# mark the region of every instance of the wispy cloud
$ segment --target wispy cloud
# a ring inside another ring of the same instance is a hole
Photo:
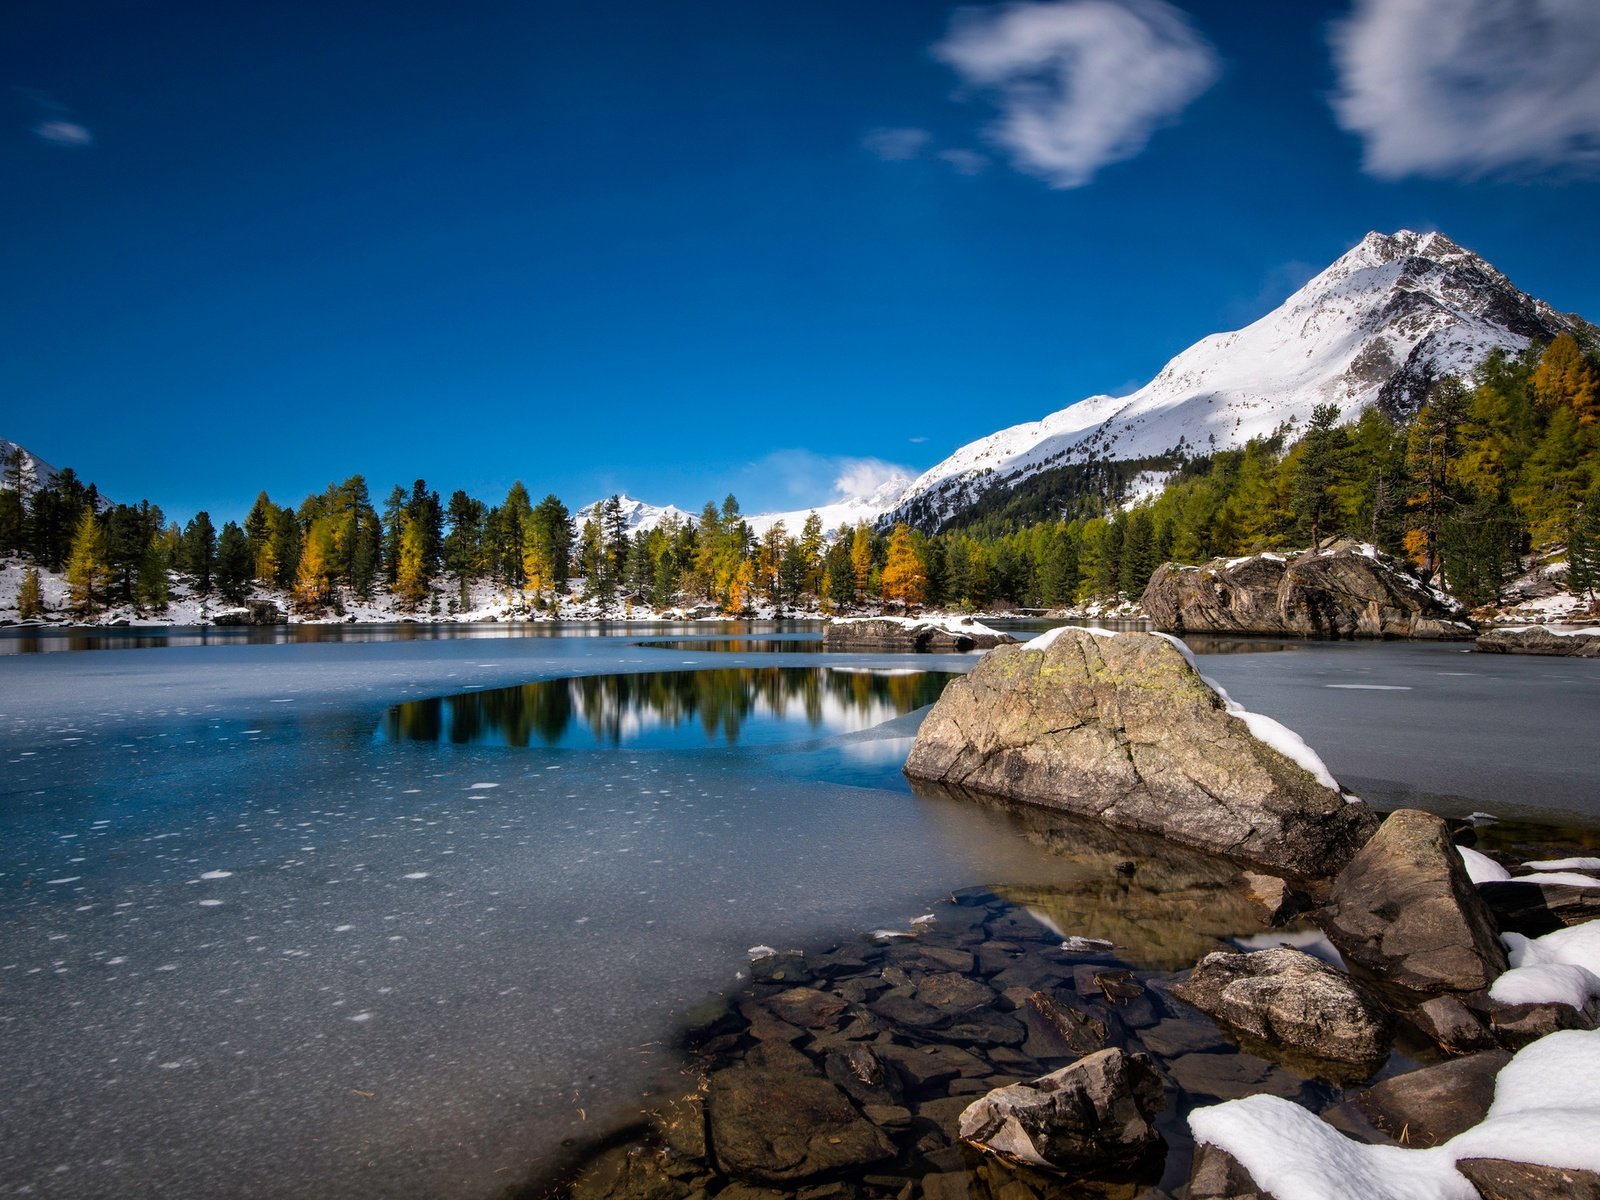
[[[1561,168],[1593,169],[1600,162],[1600,6],[1593,0],[1529,0],[1511,5],[1502,0],[1357,0],[1351,15],[1329,28],[1339,87],[1330,100],[1339,125],[1363,138],[1365,170],[1376,176],[1480,177],[1492,173],[1526,173]]]
[[[94,141],[93,135],[87,127],[77,122],[61,119],[50,119],[39,122],[33,126],[32,133],[40,140],[52,145],[68,148],[81,148],[93,145]]]
[[[90,129],[76,118],[72,109],[45,92],[30,88],[16,87],[12,90],[20,95],[30,111],[29,133],[46,144],[68,149],[86,148],[94,144],[95,138]]]
[[[935,57],[951,66],[966,85],[993,95],[1001,112],[988,133],[1019,168],[1063,189],[1086,185],[1102,166],[1138,155],[1156,128],[1172,119],[1216,80],[1220,70],[1218,57],[1181,12],[1162,0],[1055,0],[958,11],[946,37],[932,48]]]
[[[916,158],[930,142],[932,135],[926,130],[915,128],[878,127],[867,131],[862,140],[862,147],[885,161],[906,161]]]
[[[983,172],[991,163],[989,157],[971,149],[961,148],[952,148],[938,151],[937,157],[946,163],[961,176],[975,176]]]

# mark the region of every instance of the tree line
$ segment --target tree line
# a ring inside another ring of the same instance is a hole
[[[400,610],[437,614],[468,609],[474,589],[488,583],[513,612],[550,611],[578,580],[581,599],[650,607],[701,606],[738,614],[761,602],[780,610],[842,610],[877,602],[908,607],[1059,607],[1140,594],[1159,564],[1300,547],[1334,536],[1356,537],[1403,558],[1471,604],[1491,601],[1529,548],[1567,543],[1571,589],[1591,595],[1600,584],[1600,362],[1565,334],[1540,351],[1490,355],[1474,388],[1442,378],[1412,419],[1397,423],[1374,408],[1343,424],[1334,405],[1320,406],[1291,445],[1288,427],[1243,447],[1184,460],[1154,499],[1124,507],[1107,495],[1083,495],[1059,518],[1006,527],[992,519],[931,534],[900,525],[884,531],[862,524],[827,532],[814,512],[794,531],[777,522],[757,536],[732,495],[691,519],[669,518],[653,529],[629,531],[619,496],[603,501],[580,523],[553,493],[536,503],[520,481],[494,506],[456,490],[446,502],[422,480],[392,489],[379,512],[359,474],[289,507],[260,492],[244,521],[216,527],[205,511],[180,526],[152,503],[108,504],[69,468],[24,499],[20,450],[4,466],[9,487],[0,492],[0,549],[67,576],[72,609],[82,617],[119,604],[155,614],[167,606],[172,572],[182,574],[195,593],[238,604],[260,588],[281,592],[306,616],[388,596]],[[36,568],[29,570],[20,599],[25,618],[43,609]]]

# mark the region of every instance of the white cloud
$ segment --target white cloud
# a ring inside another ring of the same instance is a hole
[[[990,160],[987,156],[973,150],[962,148],[952,148],[937,152],[937,157],[948,164],[959,174],[966,176],[975,176],[981,173],[988,167]]]
[[[958,11],[947,36],[932,49],[935,57],[953,67],[965,84],[994,94],[1001,114],[988,133],[1020,169],[1041,177],[1058,189],[1085,186],[1102,166],[1138,155],[1158,126],[1169,121],[1216,80],[1221,66],[1214,51],[1195,31],[1184,14],[1161,0],[1055,0]]]
[[[1364,169],[1376,176],[1480,177],[1488,173],[1595,167],[1600,155],[1600,3],[1585,0],[1358,0],[1350,16],[1330,28],[1330,41],[1340,81],[1331,101],[1339,125],[1364,139]]]
[[[736,490],[747,511],[787,510],[872,496],[879,488],[896,479],[907,484],[915,473],[904,467],[876,458],[823,455],[799,448],[773,451],[742,467]]]
[[[885,161],[904,161],[916,158],[930,141],[932,136],[926,129],[878,127],[869,131],[862,139],[862,147]]]
[[[837,460],[838,474],[833,483],[835,497],[840,500],[867,499],[888,484],[903,486],[911,481],[912,475],[906,468],[875,458],[856,459],[842,458]]]
[[[88,128],[78,122],[62,119],[49,119],[37,123],[32,130],[33,134],[41,140],[52,145],[69,148],[81,148],[93,145],[94,137]]]

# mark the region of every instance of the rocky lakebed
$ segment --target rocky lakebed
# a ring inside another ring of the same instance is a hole
[[[1012,810],[1030,839],[1061,853],[1061,881],[1046,888],[975,887],[939,898],[900,925],[816,948],[752,946],[742,985],[683,1016],[683,1076],[639,1114],[512,1194],[746,1200],[762,1197],[1027,1200],[1048,1197],[1509,1199],[1600,1197],[1600,923],[1600,840],[1591,834],[1450,820],[1412,809],[1380,814],[1341,790],[1303,742],[1268,718],[1244,711],[1198,672],[1182,643],[1156,635],[1069,630],[994,651],[950,687],[923,723],[907,769],[916,791]]]

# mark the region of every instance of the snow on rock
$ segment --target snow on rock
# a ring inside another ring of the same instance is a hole
[[[1511,933],[1502,934],[1502,940],[1507,948],[1511,969],[1500,975],[1491,986],[1489,994],[1492,999],[1510,1004],[1539,1003],[1567,1004],[1581,1010],[1593,999],[1600,999],[1600,922],[1591,922],[1557,930],[1537,938]]]
[[[1391,235],[1372,233],[1272,312],[1244,329],[1208,336],[1173,358],[1151,382],[1127,396],[1095,395],[1035,421],[998,431],[958,449],[912,482],[886,520],[903,519],[933,527],[995,487],[1008,487],[1041,471],[1095,459],[1126,461],[1175,453],[1198,454],[1233,448],[1288,426],[1291,438],[1305,428],[1316,405],[1333,402],[1347,420],[1378,403],[1411,410],[1429,380],[1445,375],[1470,376],[1494,348],[1520,353],[1534,336],[1544,340],[1565,329],[1583,334],[1584,324],[1519,291],[1497,269],[1440,234],[1401,231]]]
[[[1474,884],[1504,881],[1510,879],[1509,871],[1490,857],[1469,847],[1457,845],[1457,850],[1464,862],[1469,877]]]
[[[1536,871],[1576,871],[1591,870],[1600,871],[1600,858],[1590,857],[1571,857],[1562,859],[1530,861],[1523,865]]]
[[[1600,1171],[1600,1031],[1562,1031],[1548,1035],[1520,1051],[1498,1075],[1494,1100],[1482,1122],[1439,1146],[1428,1149],[1362,1144],[1348,1138],[1307,1110],[1279,1097],[1259,1095],[1193,1111],[1188,1120],[1196,1141],[1219,1147],[1234,1157],[1266,1192],[1290,1200],[1478,1200],[1478,1192],[1454,1166],[1459,1159],[1497,1158],[1570,1170]]]

